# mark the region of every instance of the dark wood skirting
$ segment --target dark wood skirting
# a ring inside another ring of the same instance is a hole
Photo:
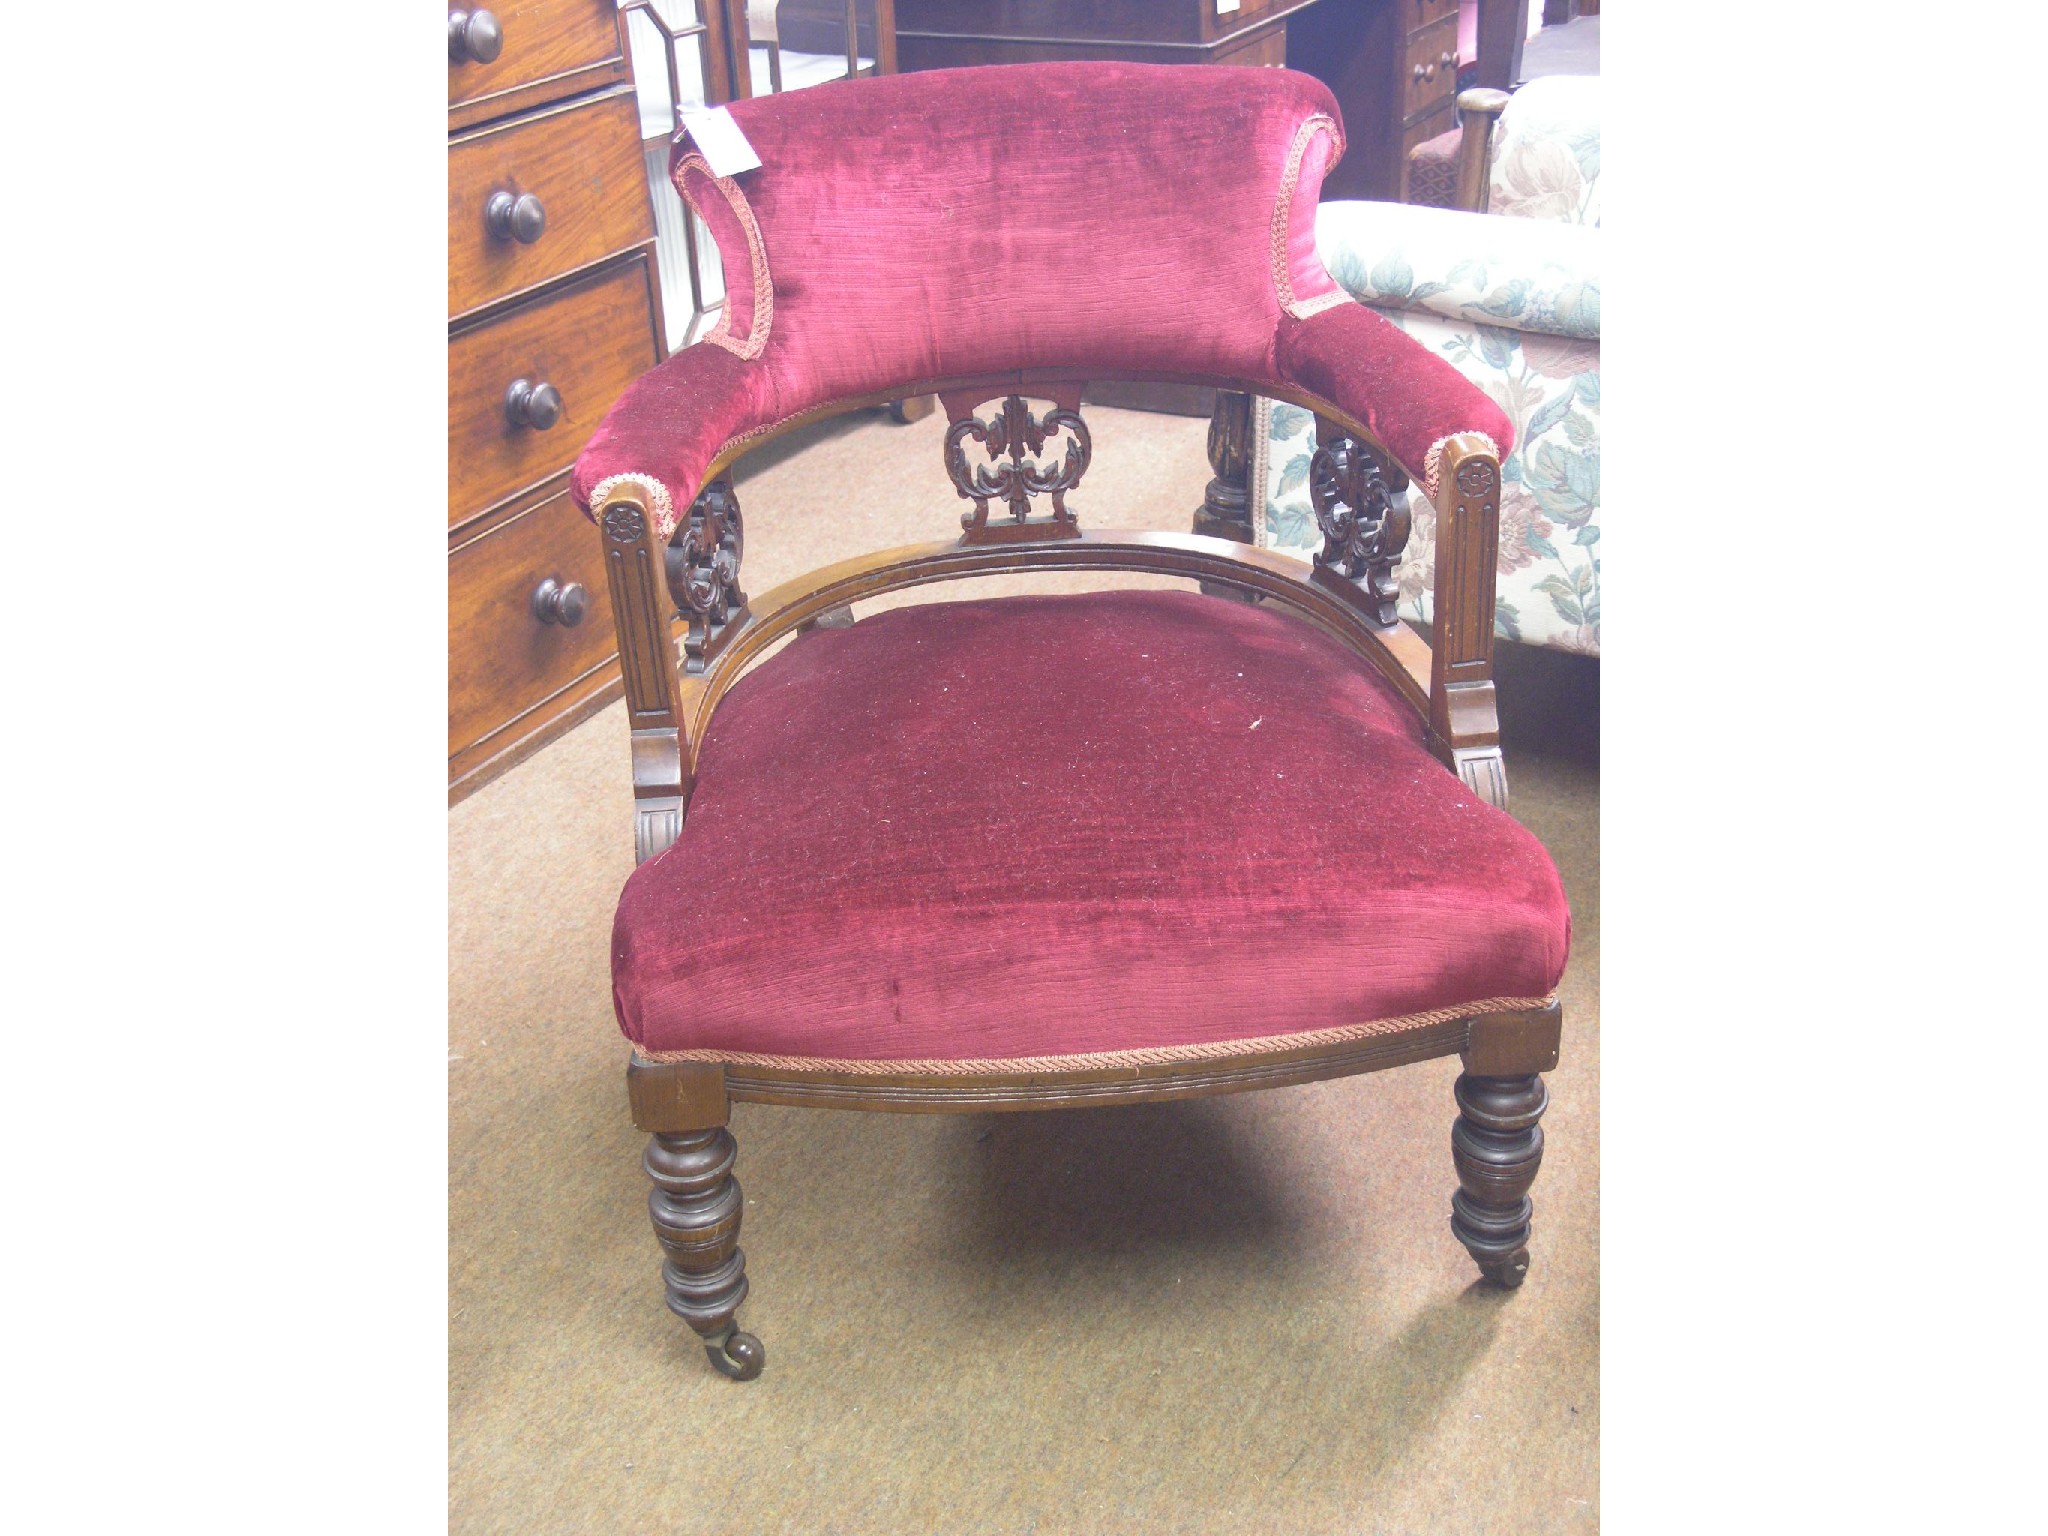
[[[1539,1007],[1444,1020],[1341,1042],[1299,1048],[1261,1049],[1193,1061],[1059,1071],[876,1074],[717,1062],[657,1062],[635,1055],[629,1065],[629,1094],[636,1126],[651,1132],[697,1130],[725,1124],[729,1102],[917,1113],[1009,1111],[1115,1105],[1203,1097],[1357,1075],[1453,1054],[1463,1055],[1468,1072],[1486,1076],[1527,1075],[1549,1070],[1558,1063],[1563,1013],[1554,999]]]

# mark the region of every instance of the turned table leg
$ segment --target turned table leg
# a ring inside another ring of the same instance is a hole
[[[652,1135],[643,1164],[654,1186],[648,1202],[656,1236],[665,1254],[664,1275],[668,1306],[702,1337],[712,1365],[736,1381],[757,1378],[765,1364],[765,1350],[759,1339],[738,1329],[734,1315],[748,1291],[744,1255],[736,1246],[744,1208],[740,1186],[732,1174],[737,1144],[726,1128]]]
[[[1505,1287],[1520,1286],[1527,1273],[1532,1204],[1527,1195],[1541,1164],[1544,1137],[1538,1122],[1547,1105],[1547,1090],[1540,1075],[1485,1077],[1465,1073],[1458,1078],[1454,1089],[1461,1114],[1452,1127],[1453,1154],[1461,1187],[1453,1196],[1451,1226],[1486,1278]]]
[[[1207,452],[1215,476],[1208,483],[1203,504],[1194,512],[1192,532],[1255,545],[1257,540],[1249,478],[1251,459],[1252,396],[1240,391],[1218,390],[1208,433]],[[1257,597],[1227,584],[1206,582],[1199,584],[1203,593],[1254,603]]]

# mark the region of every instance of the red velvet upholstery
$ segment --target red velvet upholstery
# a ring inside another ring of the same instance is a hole
[[[1350,651],[1291,615],[1174,591],[926,604],[803,635],[736,685],[712,719],[681,838],[630,877],[614,923],[614,994],[623,1031],[646,1052],[864,1061],[949,1062],[1213,1048],[1222,1042],[1350,1028],[1498,999],[1528,1003],[1551,994],[1565,963],[1570,919],[1555,871],[1540,843],[1509,816],[1481,802],[1424,750],[1413,712]]]
[[[937,71],[832,84],[735,103],[731,110],[764,164],[730,179],[713,179],[688,140],[675,148],[677,183],[717,238],[732,299],[718,334],[655,367],[619,399],[578,460],[572,486],[587,509],[594,488],[614,475],[647,475],[668,493],[671,517],[689,506],[709,461],[729,443],[832,401],[954,378],[1026,369],[1074,369],[1106,377],[1153,374],[1231,382],[1270,392],[1305,391],[1364,422],[1419,480],[1435,443],[1460,430],[1486,433],[1506,455],[1513,440],[1507,417],[1459,372],[1341,293],[1314,250],[1314,211],[1323,174],[1342,150],[1335,101],[1317,80],[1285,70],[1068,63]]]

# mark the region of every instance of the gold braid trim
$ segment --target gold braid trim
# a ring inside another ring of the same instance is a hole
[[[1548,1007],[1555,995],[1533,998],[1494,998],[1395,1018],[1297,1033],[1177,1046],[1038,1057],[961,1059],[855,1059],[774,1055],[710,1048],[652,1051],[639,1047],[640,1058],[652,1062],[714,1062],[782,1070],[831,1072],[863,1076],[914,1075],[995,1075],[1024,1072],[1063,1072],[1196,1062],[1278,1050],[1314,1047],[1391,1034],[1488,1013],[1520,1011]]]
[[[1303,301],[1297,299],[1292,286],[1288,247],[1294,200],[1307,147],[1316,134],[1327,131],[1336,141],[1336,159],[1341,157],[1345,145],[1340,127],[1328,114],[1316,113],[1305,119],[1297,129],[1286,160],[1273,215],[1271,234],[1272,273],[1282,310],[1298,319],[1304,319],[1351,298],[1340,286],[1334,292]]]
[[[746,235],[751,268],[753,303],[749,335],[742,339],[732,334],[731,275],[727,274],[727,296],[717,325],[700,339],[750,361],[765,350],[773,317],[773,293],[763,239],[748,199],[733,177],[714,177],[704,156],[693,150],[677,161],[671,176],[678,193],[702,217],[701,205],[688,189],[687,173],[695,169],[723,195]]]

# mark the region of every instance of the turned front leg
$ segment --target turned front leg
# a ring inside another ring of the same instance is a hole
[[[1465,1073],[1456,1080],[1455,1095],[1461,1112],[1452,1129],[1453,1154],[1461,1187],[1453,1197],[1451,1226],[1486,1278],[1510,1289],[1521,1284],[1528,1270],[1532,1204],[1528,1195],[1543,1158],[1543,1133],[1538,1122],[1547,1105],[1547,1090],[1540,1076],[1483,1077]]]
[[[735,1314],[748,1291],[744,1255],[737,1245],[743,1210],[743,1195],[732,1173],[737,1144],[727,1129],[653,1134],[643,1161],[654,1187],[649,1196],[650,1215],[666,1260],[663,1269],[668,1306],[702,1337],[711,1363],[727,1376],[744,1381],[759,1376],[765,1363],[765,1350],[758,1338],[737,1329]]]

